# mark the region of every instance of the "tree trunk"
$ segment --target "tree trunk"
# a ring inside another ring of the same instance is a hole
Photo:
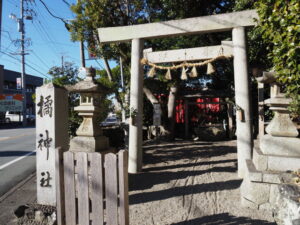
[[[168,101],[168,127],[169,135],[170,139],[174,139],[174,135],[175,121],[175,114],[176,96],[178,91],[178,87],[174,86],[173,85],[170,89]]]
[[[108,60],[105,58],[103,58],[105,67],[107,74],[109,80],[112,81],[112,73],[110,67],[108,63]]]

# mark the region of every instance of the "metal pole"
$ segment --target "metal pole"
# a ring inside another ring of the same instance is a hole
[[[80,51],[81,61],[81,65],[84,69],[86,65],[85,62],[84,47],[83,41],[81,39],[80,44]]]
[[[86,65],[85,63],[85,59],[84,48],[84,44],[83,40],[80,40],[79,47],[80,45],[80,50],[81,64],[81,65],[84,69]],[[80,3],[80,0],[77,0],[77,4]]]
[[[2,0],[0,0],[0,51],[1,49],[1,41],[2,31],[1,33],[2,27]]]
[[[62,54],[61,59],[61,67],[63,75],[64,75],[64,56]]]
[[[120,69],[121,81],[122,91],[125,95],[124,77],[123,72],[123,67],[122,58],[120,55]],[[125,122],[126,118],[124,106],[125,106],[125,100],[122,106],[122,122]]]
[[[23,119],[23,126],[26,126],[27,123],[26,118],[26,105],[27,107],[26,98],[26,90],[25,65],[25,48],[24,44],[25,38],[24,19],[24,1],[22,0],[20,2],[21,6],[20,8],[21,16],[19,24],[20,25],[21,39],[21,74],[22,86],[23,104],[23,113],[22,111]]]

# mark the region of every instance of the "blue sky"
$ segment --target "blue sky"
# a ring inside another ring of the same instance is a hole
[[[26,73],[46,78],[50,76],[46,74],[52,66],[61,66],[62,57],[63,55],[65,61],[73,62],[76,66],[81,67],[80,59],[79,44],[80,43],[71,41],[69,32],[65,29],[63,22],[52,17],[46,10],[39,0],[31,1],[28,0],[24,5],[28,10],[34,10],[32,21],[26,20],[25,22],[26,38],[30,38],[31,45],[26,48],[29,55],[26,55]],[[14,54],[21,50],[18,46],[14,44],[14,40],[20,39],[20,34],[18,30],[17,22],[8,17],[12,13],[19,17],[20,17],[20,0],[3,0],[2,26],[1,39],[0,63],[6,69],[12,70],[20,72],[21,70],[20,56]],[[66,20],[74,18],[74,15],[70,10],[67,4],[62,0],[44,0],[51,12],[56,15],[65,19]],[[86,65],[102,69],[103,65],[102,61],[86,60]],[[67,0],[68,3],[75,3],[75,0]]]

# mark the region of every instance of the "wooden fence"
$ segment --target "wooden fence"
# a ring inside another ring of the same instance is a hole
[[[56,155],[56,171],[57,193],[57,215],[58,225],[122,225],[129,225],[128,198],[128,151],[122,151],[116,154],[110,153],[103,155],[99,153],[71,152],[63,152],[57,148]]]

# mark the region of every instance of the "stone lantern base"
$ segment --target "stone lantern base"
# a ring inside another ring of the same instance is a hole
[[[109,146],[109,141],[107,137],[103,136],[94,137],[76,136],[78,137],[74,137],[70,142],[70,151],[79,152],[91,152],[108,150]]]

